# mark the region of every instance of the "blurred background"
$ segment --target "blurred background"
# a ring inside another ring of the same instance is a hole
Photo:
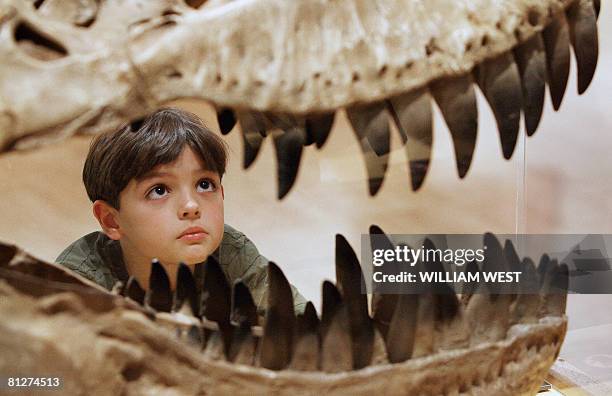
[[[360,235],[375,223],[388,233],[547,233],[612,233],[612,122],[610,93],[612,85],[612,8],[604,2],[599,19],[600,57],[593,83],[583,96],[576,95],[575,60],[561,109],[554,113],[548,97],[539,129],[533,138],[525,138],[522,129],[518,147],[510,161],[503,160],[493,116],[479,90],[479,136],[471,168],[464,180],[458,179],[450,136],[438,109],[434,106],[434,152],[429,172],[420,191],[411,191],[406,158],[397,133],[393,129],[392,150],[388,174],[378,196],[368,197],[365,168],[358,144],[343,112],[338,113],[330,136],[323,149],[305,148],[296,184],[283,201],[276,200],[276,163],[271,139],[266,139],[255,163],[246,171],[242,169],[242,146],[240,134],[235,130],[224,138],[230,147],[230,163],[224,179],[226,222],[245,233],[258,247],[262,254],[281,265],[289,279],[305,297],[320,306],[320,286],[323,279],[334,279],[334,234],[343,234],[358,253],[360,246]],[[91,137],[78,136],[35,151],[15,152],[0,156],[0,214],[0,239],[15,243],[41,259],[52,261],[69,243],[97,228],[81,179],[82,168]],[[571,295],[568,304],[569,330],[561,355],[561,363],[612,385],[612,295]],[[219,131],[213,109],[208,104],[189,100],[170,103],[198,114],[213,131]]]

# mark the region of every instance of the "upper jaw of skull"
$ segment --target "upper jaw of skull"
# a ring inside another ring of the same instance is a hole
[[[431,101],[437,101],[453,136],[459,177],[465,176],[472,160],[477,124],[474,84],[482,90],[497,120],[504,158],[513,154],[521,111],[525,114],[527,133],[533,134],[540,119],[544,88],[542,76],[547,75],[554,107],[558,109],[565,90],[569,68],[570,42],[576,50],[579,89],[582,93],[592,78],[597,60],[596,12],[591,1],[555,0],[506,2],[476,13],[454,0],[442,11],[435,8],[440,2],[418,3],[408,0],[389,3],[390,14],[366,12],[358,25],[352,17],[350,2],[322,5],[306,1],[214,2],[187,5],[178,1],[121,2],[65,1],[24,2],[19,0],[3,0],[0,17],[7,40],[0,41],[0,74],[12,76],[0,82],[0,140],[3,150],[40,144],[78,132],[101,132],[146,115],[161,104],[182,97],[200,97],[213,103],[231,127],[236,119],[242,126],[245,144],[245,166],[252,164],[268,131],[285,131],[286,137],[273,132],[279,164],[279,197],[283,197],[293,185],[299,166],[300,143],[324,145],[335,111],[345,107],[366,160],[370,194],[375,194],[383,183],[388,161],[389,119],[397,125],[403,142],[418,141],[408,149],[413,189],[419,189],[427,171],[431,145]],[[333,42],[321,37],[338,37]]]

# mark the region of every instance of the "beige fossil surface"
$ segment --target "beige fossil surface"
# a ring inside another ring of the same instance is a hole
[[[227,282],[218,263],[208,261],[201,295],[183,286],[193,281],[190,270],[171,297],[167,275],[153,271],[150,284],[145,293],[133,278],[111,294],[59,265],[41,262],[15,246],[0,244],[0,315],[11,320],[0,321],[0,370],[8,376],[22,376],[24,372],[61,379],[62,391],[71,394],[281,394],[311,394],[316,391],[332,394],[370,394],[375,391],[391,394],[478,394],[525,395],[537,393],[542,380],[559,353],[567,327],[565,290],[560,294],[551,288],[559,280],[567,286],[568,267],[542,257],[541,290],[522,295],[462,294],[460,301],[454,292],[441,294],[398,295],[375,294],[370,315],[366,296],[360,293],[361,268],[353,250],[342,236],[336,236],[336,284],[324,281],[321,318],[311,303],[295,318],[290,285],[277,265],[269,264],[268,307],[261,325],[241,313],[256,309],[248,289],[235,282],[231,295],[224,296],[219,283]],[[484,234],[484,247],[488,247],[482,271],[501,267],[535,271],[534,262],[517,257],[511,242],[502,245],[493,234]]]
[[[439,0],[426,2],[405,0],[387,2],[358,0],[322,1],[247,0],[205,3],[195,10],[179,0],[133,1],[37,1],[3,0],[0,4],[1,41],[0,84],[1,139],[5,148],[24,136],[60,135],[105,130],[142,115],[162,103],[182,97],[199,97],[221,106],[279,112],[306,113],[335,110],[355,103],[369,103],[418,88],[440,78],[466,74],[485,60],[506,53],[556,20],[573,3],[581,3],[594,19],[593,3],[589,1],[549,0],[500,1],[496,0],[461,1]],[[35,105],[46,102],[45,112]]]

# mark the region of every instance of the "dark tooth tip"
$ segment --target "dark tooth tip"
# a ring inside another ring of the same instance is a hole
[[[472,76],[468,74],[463,76],[443,79],[434,82],[430,84],[430,90],[441,111],[452,137],[459,179],[465,177],[469,168],[475,148],[477,138],[478,120],[478,110]],[[478,73],[478,67],[474,70]]]
[[[185,303],[189,304],[191,314],[197,317],[199,316],[199,301],[195,278],[194,277],[192,272],[188,266],[180,262],[177,274],[177,285],[175,293],[174,304],[173,311],[178,311],[183,307]]]
[[[374,225],[374,224],[369,227],[369,233],[372,234],[384,234],[384,232],[378,225]]]
[[[383,178],[370,178],[368,182],[369,194],[371,196],[376,196],[380,189],[383,183]]]
[[[16,246],[12,245],[5,244],[0,242],[0,267],[6,266],[13,258],[16,255],[18,250]]]
[[[128,280],[125,291],[125,295],[135,301],[142,305],[144,304],[145,298],[145,292],[135,277],[131,276]]]
[[[413,191],[416,191],[420,189],[422,185],[427,174],[427,170],[429,165],[429,160],[413,160],[415,161],[410,161],[411,181]]]
[[[299,169],[304,140],[304,130],[297,128],[293,128],[286,131],[281,135],[274,138],[274,143],[276,152],[277,166],[278,194],[279,201],[284,198],[292,188],[296,180]]]
[[[347,117],[351,125],[357,139],[361,147],[361,151],[365,162],[368,179],[368,187],[370,196],[375,196],[379,190],[383,182],[384,177],[387,171],[388,165],[390,146],[390,131],[387,108],[387,103],[383,101],[362,105],[356,105],[346,109]]]
[[[205,265],[202,292],[201,296],[200,309],[201,314],[209,320],[217,322],[221,326],[225,326],[229,323],[231,307],[231,289],[223,270],[217,260],[212,255],[208,257]]]
[[[546,56],[542,36],[541,34],[535,34],[531,38],[517,46],[514,51],[514,57],[520,73],[523,99],[523,108],[525,128],[528,136],[532,136],[537,129],[540,121],[545,100],[546,86]]]
[[[306,120],[305,125],[308,136],[310,136],[309,140],[312,139],[316,144],[317,149],[321,149],[327,140],[333,125],[335,115],[335,111],[331,113],[316,114],[309,116]]]
[[[556,112],[560,108],[566,88],[569,74],[570,62],[570,54],[569,47],[570,41],[568,24],[564,13],[560,13],[543,31],[542,37],[544,41],[546,54],[549,89],[553,108]]]
[[[232,110],[228,108],[222,108],[217,111],[217,118],[220,128],[220,132],[224,135],[228,134],[234,127],[236,123],[236,119],[234,114]]]
[[[503,155],[505,160],[509,160],[512,158],[515,147],[514,145],[510,146],[508,145],[502,147],[503,151]]]
[[[257,324],[257,308],[254,302],[250,291],[243,281],[239,280],[234,285],[232,307],[232,321],[239,325],[245,325],[252,326]]]
[[[281,269],[275,263],[271,262],[268,265],[268,276],[269,280],[268,297],[268,305],[265,319],[264,334],[261,342],[260,361],[261,366],[273,370],[280,370],[286,367],[290,363],[292,355],[294,326],[295,322],[294,308],[291,288]]]
[[[253,163],[257,157],[263,140],[267,133],[266,118],[264,114],[255,112],[238,112],[238,122],[240,126],[243,142],[244,151],[243,164],[244,169],[248,169]]]
[[[172,308],[172,303],[173,299],[171,290],[169,277],[161,264],[158,260],[153,260],[152,263],[149,281],[149,288],[146,299],[147,305],[158,311],[166,312],[170,312]]]
[[[467,174],[470,168],[471,162],[471,158],[463,158],[465,159],[457,160],[457,165],[458,175],[460,179],[463,179]]]
[[[591,83],[597,66],[599,46],[598,41],[597,21],[596,10],[594,10],[593,5],[582,1],[575,1],[567,10],[567,18],[569,23],[570,38],[574,51],[577,68],[577,88],[579,94],[583,94]]]
[[[136,132],[139,131],[142,126],[144,122],[144,118],[140,118],[135,120],[130,123],[130,128],[132,132]]]

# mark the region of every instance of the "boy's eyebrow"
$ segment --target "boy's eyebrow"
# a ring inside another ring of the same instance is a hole
[[[200,172],[217,173],[216,171],[205,167],[201,167],[198,171]]]
[[[135,179],[139,182],[146,181],[146,180],[158,177],[163,177],[172,176],[172,174],[168,172],[158,171],[150,171]],[[203,166],[202,168],[197,169],[197,172],[210,173],[215,173],[215,171],[207,168]]]
[[[139,182],[141,182],[150,179],[158,177],[170,176],[170,173],[166,172],[158,171],[150,171],[135,179]]]

